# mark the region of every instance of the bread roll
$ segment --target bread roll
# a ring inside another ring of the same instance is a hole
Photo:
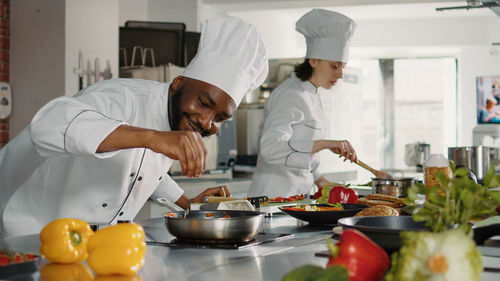
[[[367,208],[355,214],[355,217],[362,216],[399,216],[399,213],[397,209],[384,205],[376,205]]]

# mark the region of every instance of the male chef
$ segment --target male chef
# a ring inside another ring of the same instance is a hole
[[[49,222],[60,217],[79,218],[93,224],[113,224],[120,220],[132,220],[149,197],[166,199],[187,210],[191,202],[200,202],[205,195],[227,195],[229,191],[218,188],[209,189],[192,199],[187,198],[181,189],[167,173],[174,159],[180,161],[183,174],[189,177],[197,177],[204,171],[206,152],[202,137],[216,133],[223,121],[229,119],[246,93],[260,85],[267,76],[268,66],[266,50],[258,31],[251,25],[235,17],[221,17],[204,22],[197,54],[186,68],[182,76],[176,77],[171,84],[135,79],[117,79],[102,81],[84,89],[72,97],[64,96],[52,100],[38,111],[29,125],[0,151],[0,236],[6,237],[37,233]]]

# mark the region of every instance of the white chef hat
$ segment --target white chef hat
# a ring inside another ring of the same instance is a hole
[[[296,23],[296,30],[305,36],[307,48],[306,58],[322,59],[343,62],[347,62],[350,40],[356,27],[356,23],[348,17],[339,13],[322,9],[314,9],[303,15]]]
[[[256,88],[262,84],[266,78],[268,73],[268,59],[266,49],[258,31],[253,25],[247,23],[236,17],[220,17],[205,21],[202,26],[201,35],[197,53],[184,71],[183,76],[203,81],[211,84],[221,89],[231,96],[234,102],[238,105],[246,93]]]

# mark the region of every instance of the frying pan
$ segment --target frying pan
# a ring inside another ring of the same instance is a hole
[[[351,217],[339,219],[338,224],[343,227],[352,228],[359,230],[370,238],[384,249],[389,254],[390,254],[396,251],[401,247],[399,234],[403,231],[426,231],[425,222],[415,222],[411,216],[374,216],[372,217]],[[495,235],[500,235],[500,223],[483,226],[473,227],[473,237],[477,245],[483,244],[486,239]]]
[[[182,211],[168,212],[164,217],[164,222],[169,232],[179,240],[193,242],[217,242],[217,243],[250,241],[258,234],[262,226],[265,213],[253,211],[223,210],[215,210],[211,211]]]

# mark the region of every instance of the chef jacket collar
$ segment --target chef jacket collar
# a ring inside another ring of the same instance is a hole
[[[315,93],[317,94],[318,92],[318,87],[316,87],[313,83],[308,80],[307,81],[303,81],[296,76],[295,72],[292,72],[292,77],[293,77],[299,81],[299,83],[303,89],[305,91]]]

